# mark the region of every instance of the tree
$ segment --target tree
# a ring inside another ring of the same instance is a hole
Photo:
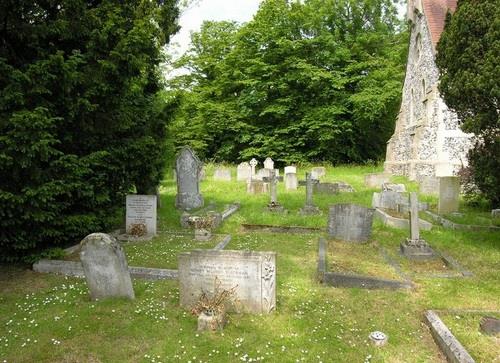
[[[447,105],[454,110],[462,121],[462,129],[467,132],[472,132],[477,136],[473,147],[469,153],[469,164],[473,171],[474,181],[482,193],[496,206],[500,206],[500,125],[499,121],[500,79],[500,8],[497,0],[459,0],[454,15],[448,14],[444,31],[438,44],[436,61],[440,72],[440,91]]]
[[[2,175],[0,182],[0,260],[16,260],[50,246],[59,246],[77,241],[88,233],[107,229],[117,219],[116,210],[123,205],[124,195],[135,188],[140,193],[150,193],[160,179],[163,167],[166,127],[170,112],[159,95],[162,83],[158,65],[163,60],[161,48],[177,29],[176,20],[178,13],[175,0],[154,1],[124,0],[55,0],[51,1],[5,0],[0,6],[0,168]]]

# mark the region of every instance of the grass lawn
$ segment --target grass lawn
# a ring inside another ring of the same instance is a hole
[[[475,276],[468,278],[439,279],[427,277],[440,266],[417,266],[405,261],[404,268],[416,272],[413,278],[416,288],[408,291],[345,289],[322,286],[315,282],[318,240],[324,233],[297,234],[241,232],[241,223],[325,227],[330,203],[353,202],[369,206],[373,190],[363,187],[364,174],[379,171],[376,167],[328,167],[326,181],[343,181],[352,185],[356,192],[336,195],[314,195],[314,201],[324,213],[318,216],[300,216],[297,211],[305,202],[305,189],[286,193],[282,182],[278,187],[278,200],[289,212],[281,214],[268,212],[265,207],[269,200],[267,195],[247,195],[245,183],[210,181],[214,166],[209,166],[207,179],[200,184],[205,203],[213,202],[220,206],[239,200],[242,208],[219,227],[213,240],[208,242],[195,242],[191,234],[181,233],[180,214],[174,207],[176,188],[171,176],[161,187],[162,207],[159,211],[159,236],[148,242],[126,243],[124,247],[130,265],[154,267],[177,268],[176,253],[196,248],[213,248],[226,233],[233,236],[226,249],[277,251],[277,311],[269,315],[232,314],[224,332],[200,333],[196,332],[196,318],[179,306],[179,292],[177,280],[154,281],[134,280],[135,301],[117,299],[90,302],[85,280],[47,274],[38,274],[19,266],[0,266],[0,362],[271,362],[445,362],[422,319],[424,310],[466,309],[500,311],[500,234],[496,232],[473,232],[451,231],[436,226],[432,231],[423,231],[422,236],[434,247],[449,254]],[[350,244],[330,240],[329,269],[392,278],[393,271],[378,255],[379,245],[396,257],[400,242],[408,235],[407,231],[393,229],[375,221],[371,240],[365,244]],[[477,337],[477,324],[468,315],[458,320],[450,313],[450,327],[478,362],[490,362],[498,358],[498,339]],[[389,335],[388,345],[378,348],[369,343],[368,334],[376,329]],[[299,180],[304,178],[305,168],[299,166]],[[421,199],[436,204],[435,196]],[[414,183],[407,183],[408,190],[416,190]],[[395,182],[407,182],[402,178],[394,178]]]

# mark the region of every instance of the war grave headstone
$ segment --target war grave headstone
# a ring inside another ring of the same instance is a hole
[[[152,236],[156,235],[157,231],[157,195],[126,195],[126,234],[137,237]]]
[[[229,310],[258,313],[271,313],[276,308],[276,252],[218,250],[193,250],[193,251],[180,253],[178,257],[178,264],[180,295],[180,305],[189,308],[196,303],[202,291],[213,293],[215,278],[219,280],[221,284],[220,288],[229,290],[236,286],[235,297],[238,303]]]
[[[297,168],[294,166],[286,166],[284,170],[285,178],[284,176],[285,188],[287,190],[296,190],[298,186],[297,172]]]
[[[177,187],[176,204],[175,202],[176,208],[183,210],[189,210],[199,208],[203,206],[203,198],[199,190],[199,175],[202,164],[201,162],[190,148],[184,147],[177,156],[176,163]]]
[[[409,197],[410,209],[410,237],[400,244],[401,253],[409,259],[420,259],[418,260],[433,258],[437,256],[436,254],[424,239],[420,238],[419,228],[418,205],[418,198],[416,192],[411,192]]]
[[[366,241],[370,238],[373,218],[374,213],[374,209],[368,208],[353,204],[342,203],[331,206],[330,205],[328,221],[328,233],[332,238],[353,242],[361,242]]]
[[[267,157],[264,162],[263,164],[265,169],[272,170],[274,170],[274,161],[269,157]]]
[[[277,199],[277,180],[275,176],[275,171],[271,169],[270,173],[270,177],[264,179],[265,182],[269,183],[270,193],[270,202],[267,207],[268,210],[272,212],[280,212],[284,211],[284,209],[282,205],[280,205]]]
[[[390,174],[382,173],[373,173],[369,174],[365,174],[365,185],[370,188],[380,188],[383,183],[387,183],[390,182],[391,175]]]
[[[318,180],[323,177],[326,176],[326,168],[324,167],[313,167],[311,170],[311,174],[313,179],[317,179]]]
[[[131,299],[135,297],[125,254],[121,246],[115,239],[108,235],[103,233],[93,233],[84,238],[81,243],[81,247],[80,258],[92,300],[101,299],[111,297],[123,297]]]
[[[440,177],[439,180],[439,190],[438,213],[441,214],[445,214],[454,212],[458,212],[459,205],[460,183],[458,177]]]
[[[215,168],[213,179],[217,181],[231,181],[231,172],[229,169],[225,168],[217,168],[216,170]]]
[[[306,173],[306,201],[304,207],[300,209],[299,213],[303,215],[312,215],[321,214],[321,212],[319,208],[318,207],[314,205],[313,198],[313,185],[319,181],[313,179],[311,173]]]
[[[249,163],[247,162],[243,162],[238,165],[237,170],[237,181],[247,181],[251,179],[252,175],[252,169]]]

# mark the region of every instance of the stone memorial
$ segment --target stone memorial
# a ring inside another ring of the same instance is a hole
[[[190,148],[184,147],[177,156],[176,163],[177,187],[176,208],[183,210],[189,210],[199,208],[203,206],[203,198],[199,191],[199,174],[202,167],[202,164]]]
[[[339,193],[338,184],[336,183],[315,183],[313,186],[313,193],[316,194],[325,194],[332,195],[337,194]]]
[[[374,213],[374,209],[367,208],[353,204],[336,204],[330,207],[328,221],[328,233],[332,238],[353,242],[361,242],[366,241],[370,238],[373,218]]]
[[[262,181],[263,180],[252,179],[247,182],[247,193],[250,194],[255,194],[253,195],[267,193],[269,190],[269,184]]]
[[[123,297],[131,299],[135,297],[133,288],[124,251],[119,243],[112,237],[103,233],[93,233],[84,238],[81,243],[81,247],[80,258],[92,300],[115,297]]]
[[[231,172],[229,169],[225,168],[218,168],[214,170],[214,175],[213,179],[217,181],[231,181]]]
[[[269,178],[270,176],[271,171],[275,170],[273,169],[267,169],[263,168],[258,170],[256,176],[255,174],[255,179],[258,180],[264,180],[264,178]]]
[[[275,176],[275,171],[271,169],[270,173],[270,177],[269,178],[265,178],[264,181],[269,183],[270,193],[270,202],[267,207],[269,211],[274,212],[280,212],[284,210],[283,206],[278,203],[277,196],[277,180]]]
[[[375,192],[374,191],[372,199],[372,208],[379,208],[397,211],[399,207],[399,205],[408,203],[408,198],[407,194],[393,191],[383,191],[379,193]]]
[[[411,192],[409,197],[410,211],[410,237],[400,244],[401,253],[408,258],[421,260],[425,259],[434,258],[436,254],[424,239],[420,238],[419,229],[418,200],[416,192]]]
[[[126,195],[126,233],[133,236],[139,237],[156,235],[157,229],[157,195]]]
[[[492,209],[491,212],[491,218],[494,220],[500,219],[500,209]]]
[[[238,165],[237,170],[237,181],[248,181],[252,176],[252,169],[251,165],[247,162],[243,162]]]
[[[258,164],[258,161],[254,158],[253,157],[249,163],[251,168],[251,179],[253,179],[255,177],[256,173],[256,169],[255,169]]]
[[[274,161],[269,157],[267,157],[264,162],[264,164],[263,164],[265,169],[274,170]]]
[[[387,183],[390,182],[391,175],[386,173],[372,173],[370,174],[366,174],[365,177],[365,185],[370,188],[380,188],[383,183]]]
[[[286,166],[284,170],[285,175],[284,179],[285,185],[285,189],[288,190],[297,190],[298,184],[297,173],[296,175],[297,170],[295,166]]]
[[[318,180],[322,177],[326,176],[326,168],[324,167],[313,167],[311,171],[312,178]]]
[[[419,185],[419,190],[420,194],[433,195],[438,195],[439,193],[439,179],[438,177],[430,176],[424,176],[420,178]]]
[[[460,182],[458,177],[440,177],[439,180],[439,191],[438,214],[445,214],[454,212],[458,212],[459,204]]]
[[[387,183],[383,183],[382,186],[382,191],[392,191],[401,193],[402,192],[406,192],[406,188],[404,184]]]
[[[303,215],[310,215],[321,214],[321,213],[320,209],[316,206],[314,205],[313,200],[313,190],[314,184],[318,182],[318,181],[313,179],[311,173],[306,173],[306,202],[303,208],[300,209],[299,213]]]
[[[270,313],[275,310],[276,304],[276,252],[241,251],[223,250],[194,250],[190,252],[183,252],[178,255],[178,275],[180,291],[180,306],[191,308],[198,300],[202,291],[213,293],[215,278],[221,282],[220,288],[228,290],[236,287],[235,292],[236,304],[228,309],[238,311],[258,313]]]

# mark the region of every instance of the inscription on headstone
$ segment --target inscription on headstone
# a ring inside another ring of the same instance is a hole
[[[156,235],[157,225],[157,195],[126,195],[126,230],[127,234],[140,236],[145,235]]]
[[[455,212],[458,212],[459,204],[460,183],[458,177],[440,177],[439,180],[439,192],[438,213],[443,214]]]
[[[353,204],[337,204],[330,207],[328,222],[328,232],[331,237],[342,240],[347,241],[359,242],[366,241],[370,238],[374,211],[374,209],[367,208]]]
[[[225,250],[221,251],[209,250],[193,250],[193,251],[180,253],[178,259],[179,284],[180,288],[180,306],[191,307],[196,303],[202,291],[213,292],[215,279],[216,277],[221,283],[220,289],[230,289],[236,286],[236,293],[237,303],[232,309],[257,313],[270,313],[275,309],[276,303],[276,252],[238,251]]]

